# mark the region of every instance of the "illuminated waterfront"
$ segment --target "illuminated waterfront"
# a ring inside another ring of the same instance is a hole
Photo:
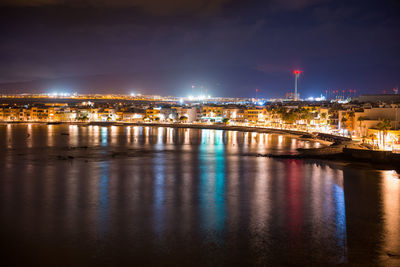
[[[289,264],[368,264],[395,265],[400,263],[396,257],[388,257],[400,253],[400,181],[394,170],[383,171],[348,165],[299,160],[284,160],[256,157],[257,153],[289,153],[300,147],[317,147],[323,145],[316,142],[301,140],[285,135],[198,129],[181,129],[129,126],[112,126],[108,127],[67,125],[10,124],[0,126],[0,158],[3,166],[0,170],[0,212],[2,220],[0,229],[2,249],[7,259],[17,263],[51,265],[114,265],[125,262],[153,265],[235,265],[264,264],[276,265]]]
[[[197,125],[201,128],[205,126],[215,125],[220,126],[258,127],[266,129],[285,130],[295,131],[300,134],[311,133],[310,137],[320,137],[326,134],[331,135],[321,139],[333,141],[348,141],[352,140],[359,144],[358,149],[373,150],[400,151],[399,110],[399,104],[369,103],[361,103],[356,99],[350,103],[351,98],[326,100],[322,97],[308,101],[288,99],[222,98],[213,98],[203,95],[187,98],[152,96],[142,96],[138,98],[128,95],[72,95],[66,98],[65,94],[59,95],[31,95],[23,94],[10,96],[0,99],[0,123],[44,123],[57,124],[61,123],[76,124],[97,124],[108,125],[112,123],[119,124],[149,124],[169,126],[174,127],[178,125]],[[378,96],[370,99],[380,102]]]

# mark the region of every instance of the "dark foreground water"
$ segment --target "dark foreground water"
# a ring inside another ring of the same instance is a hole
[[[360,166],[298,160],[284,160],[256,157],[256,153],[293,153],[297,147],[315,147],[321,144],[296,139],[290,136],[213,130],[181,129],[121,126],[103,127],[98,126],[38,125],[16,125],[0,125],[0,223],[1,265],[49,266],[158,265],[173,266],[206,265],[210,266],[235,265],[239,266],[260,265],[321,265],[400,266],[400,179],[394,171],[382,171]]]

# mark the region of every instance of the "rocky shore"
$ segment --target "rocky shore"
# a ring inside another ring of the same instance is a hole
[[[365,146],[352,141],[344,141],[346,142],[335,143],[326,147],[307,149],[299,148],[297,154],[276,155],[274,154],[258,154],[257,156],[287,159],[304,159],[327,160],[332,160],[345,162],[374,164],[375,167],[378,167],[394,169],[398,172],[400,172],[400,154],[394,153],[390,151],[372,150]]]

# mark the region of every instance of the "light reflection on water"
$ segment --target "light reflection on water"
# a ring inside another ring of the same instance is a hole
[[[0,215],[3,219],[0,226],[1,243],[6,255],[19,259],[23,263],[41,263],[45,265],[73,265],[77,262],[92,264],[113,265],[114,261],[159,264],[203,265],[207,263],[231,265],[338,264],[372,264],[395,265],[399,263],[398,259],[387,254],[400,254],[400,182],[395,172],[296,160],[280,160],[251,156],[260,153],[293,153],[297,147],[321,145],[283,135],[207,130],[124,126],[118,127],[19,124],[21,125],[0,125],[0,159],[4,166],[0,170]],[[50,251],[55,257],[37,256]],[[15,256],[22,253],[27,256],[23,259]],[[11,240],[19,240],[18,245]]]
[[[161,234],[163,227],[163,221],[165,220],[164,216],[165,210],[164,212],[165,177],[165,167],[164,158],[159,152],[153,157],[154,179],[154,229],[157,234]]]
[[[399,253],[400,243],[400,186],[399,175],[394,171],[385,171],[382,176],[382,203],[384,215],[384,235],[385,233],[384,246],[385,250],[390,253],[397,254]],[[400,265],[400,262],[388,258],[382,255],[382,260],[388,264],[386,265]]]
[[[225,203],[225,167],[224,146],[222,138],[222,131],[218,131],[215,133],[212,131],[202,130],[202,139],[199,151],[199,166],[201,174],[200,179],[199,195],[200,197],[200,207],[202,211],[202,227],[206,234],[211,235],[217,238],[224,228],[226,210]]]
[[[108,140],[109,136],[108,138],[108,127],[101,127],[101,142],[102,146],[107,146]]]
[[[101,174],[99,186],[99,218],[100,232],[102,233],[106,232],[107,228],[108,215],[109,203],[109,169],[108,162],[106,161],[102,161],[100,165],[101,170]]]

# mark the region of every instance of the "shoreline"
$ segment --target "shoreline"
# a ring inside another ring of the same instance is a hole
[[[390,169],[394,170],[398,173],[400,173],[400,154],[394,153],[390,151],[369,150],[369,149],[362,148],[362,146],[350,143],[334,144],[326,147],[305,149],[298,149],[299,154],[256,154],[257,157],[266,157],[280,159],[293,159],[316,160],[324,161],[323,160],[346,163],[357,164],[361,165],[368,164],[373,166],[378,169]]]
[[[132,123],[118,122],[58,122],[54,123],[42,122],[0,122],[0,124],[30,124],[28,123],[47,125],[69,125],[92,126],[101,126],[105,127],[112,126],[129,126],[152,127],[178,128],[187,129],[200,129],[221,130],[245,132],[270,133],[292,135],[310,141],[321,142],[324,146],[320,148],[315,148],[309,149],[299,148],[297,154],[262,154],[246,155],[249,156],[266,157],[280,159],[299,159],[323,161],[325,160],[330,161],[347,163],[364,164],[368,163],[376,164],[385,168],[390,168],[400,172],[400,154],[396,154],[389,151],[382,151],[351,147],[355,144],[348,138],[322,133],[318,133],[315,135],[302,131],[297,131],[286,129],[281,129],[251,126],[238,126],[203,124],[169,123],[141,123],[136,122]]]
[[[318,161],[323,162],[323,161],[339,163],[346,164],[353,164],[357,166],[364,167],[368,167],[373,169],[382,170],[392,170],[396,171],[399,175],[400,180],[400,157],[395,158],[397,159],[376,160],[372,158],[368,159],[362,158],[357,158],[344,152],[342,153],[327,155],[322,155],[300,154],[283,154],[279,155],[273,154],[248,154],[244,156],[251,156],[271,158],[284,160],[287,159],[303,160],[314,161]],[[361,149],[359,153],[366,153],[362,150]]]
[[[314,135],[308,132],[286,129],[271,128],[255,126],[244,126],[226,125],[204,124],[171,123],[155,123],[133,122],[57,122],[53,123],[45,122],[6,122],[2,121],[0,124],[34,124],[57,125],[69,125],[92,126],[130,126],[155,127],[176,128],[199,129],[222,130],[233,131],[246,132],[269,133],[283,134],[294,135],[306,139],[321,142],[325,144],[337,142],[350,141],[350,139],[345,137],[339,136],[323,133],[318,133]]]

